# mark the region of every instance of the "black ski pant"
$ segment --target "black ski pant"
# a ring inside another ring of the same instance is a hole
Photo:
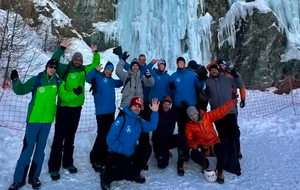
[[[149,106],[149,103],[144,103],[144,110],[142,110],[140,115],[144,120],[149,121],[150,121],[150,117],[152,113],[152,111]],[[147,133],[141,133],[139,140],[139,145],[143,146],[147,146],[151,144],[150,143],[149,132]]]
[[[221,143],[216,143],[215,145],[207,147],[201,147],[201,153],[199,150],[193,149],[191,151],[191,158],[194,162],[198,164],[202,167],[205,162],[208,161],[207,157],[216,157],[217,159],[217,169],[223,169],[225,164],[226,164],[228,153],[225,145]]]
[[[178,119],[177,117],[178,133],[184,135],[185,135],[185,132],[186,124],[188,120],[186,112],[186,109],[182,107],[173,106],[175,110],[177,113]]]
[[[97,125],[98,129],[97,130],[97,136],[95,140],[93,148],[90,153],[90,162],[93,163],[97,162],[98,163],[103,166],[106,165],[106,161],[108,152],[108,147],[106,141],[106,139],[112,124],[114,121],[114,119],[115,113],[110,113],[108,114],[96,115]]]
[[[227,141],[232,141],[232,139],[235,143],[237,148],[237,153],[240,148],[240,132],[239,127],[237,123],[237,118],[236,114],[227,114],[226,116],[222,118],[215,122],[216,128],[220,139],[222,143],[225,143]]]
[[[189,154],[187,144],[187,137],[184,135],[179,134],[173,135],[162,135],[164,134],[158,135],[154,134],[152,138],[153,142],[153,148],[156,153],[157,157],[157,166],[162,169],[167,167],[169,163],[169,149],[177,148],[178,154],[178,159],[179,163],[184,161],[186,157],[184,156]]]
[[[106,184],[109,184],[113,182],[113,181],[117,181],[125,179],[125,180],[132,181],[134,175],[139,175],[142,170],[146,165],[150,157],[151,153],[151,146],[143,147],[139,145],[136,146],[136,147],[133,155],[129,157],[122,154],[117,153],[113,152],[109,152],[108,156],[107,163],[104,173],[101,175],[100,173],[101,180],[104,180]]]
[[[62,162],[64,169],[73,165],[73,161],[74,144],[75,134],[78,127],[79,122],[82,108],[81,106],[77,107],[66,107],[58,106],[57,109],[56,117],[55,130],[54,137],[51,149],[50,157],[48,162],[49,172],[58,172],[61,166],[61,162]]]

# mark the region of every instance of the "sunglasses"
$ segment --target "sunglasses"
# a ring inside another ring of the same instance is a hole
[[[57,67],[55,66],[49,65],[48,68],[53,69],[57,69]]]

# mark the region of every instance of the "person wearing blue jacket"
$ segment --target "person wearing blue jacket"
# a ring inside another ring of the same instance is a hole
[[[132,98],[129,106],[127,106],[122,110],[123,114],[120,114],[116,119],[112,125],[107,137],[106,141],[108,145],[109,155],[106,167],[103,174],[100,175],[101,179],[101,186],[102,190],[106,190],[110,189],[110,185],[113,181],[124,180],[133,181],[137,183],[143,183],[146,181],[145,177],[141,176],[140,173],[147,163],[152,151],[150,144],[148,147],[137,145],[138,140],[140,136],[141,132],[149,132],[155,130],[157,126],[158,122],[158,111],[159,103],[157,99],[152,99],[152,105],[148,105],[152,111],[152,113],[150,117],[150,121],[147,121],[139,117],[141,110],[142,102],[139,97]]]
[[[155,81],[155,82],[154,86],[151,87],[150,94],[150,99],[155,98],[157,98],[160,102],[163,98],[164,97],[172,95],[170,93],[170,91],[168,86],[170,79],[170,75],[167,73],[166,68],[166,62],[164,59],[160,59],[157,64],[158,64],[158,69],[155,69],[155,68],[151,70],[151,74]]]
[[[184,58],[182,57],[178,57],[177,60],[177,67],[178,65],[177,71],[172,74],[171,77],[169,85],[169,89],[171,90],[172,94],[171,96],[173,101],[173,106],[178,115],[177,119],[178,129],[178,133],[181,134],[185,134],[185,129],[186,123],[188,120],[186,113],[186,104],[189,105],[195,106],[196,104],[196,87],[202,90],[205,82],[201,82],[197,77],[196,73],[185,67],[186,62]],[[189,160],[189,156],[187,153],[185,156],[185,160]]]
[[[115,103],[115,88],[120,88],[123,84],[121,80],[116,80],[111,77],[114,69],[114,65],[110,62],[107,62],[103,72],[100,72],[102,68],[99,66],[94,69],[90,71],[85,80],[90,84],[92,84],[92,87],[96,112],[96,117],[98,129],[97,130],[97,136],[92,150],[90,153],[90,162],[95,171],[101,173],[104,169],[106,163],[108,151],[108,147],[106,143],[106,138],[115,117],[116,106]]]

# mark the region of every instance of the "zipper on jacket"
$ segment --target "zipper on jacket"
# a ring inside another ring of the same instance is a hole
[[[204,138],[207,144],[208,147],[209,145],[209,144],[206,137],[207,133],[203,125],[203,124],[202,122],[203,130],[202,129],[201,125],[200,127],[199,125],[199,121],[198,124],[199,127],[203,134],[204,134]],[[205,133],[205,135],[203,132],[204,129]]]
[[[218,100],[219,106],[221,106],[220,98],[219,91],[218,84],[217,84],[219,80],[219,77],[216,81],[215,79],[215,85],[216,87]]]

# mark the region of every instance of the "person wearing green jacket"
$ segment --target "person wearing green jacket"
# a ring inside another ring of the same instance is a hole
[[[65,101],[59,98],[56,116],[55,125],[55,131],[49,160],[48,165],[50,175],[53,180],[57,180],[61,178],[59,172],[62,162],[62,167],[66,169],[71,173],[77,173],[77,169],[73,163],[74,142],[76,130],[77,130],[80,118],[82,106],[84,103],[85,96],[84,95],[84,91],[86,76],[91,70],[99,66],[100,60],[100,55],[97,50],[97,45],[92,45],[91,47],[94,54],[92,63],[88,65],[83,65],[83,58],[82,54],[78,52],[74,53],[72,60],[67,64],[58,63],[57,73],[62,79],[66,84],[66,89],[77,93],[81,93],[78,97],[71,102]],[[52,56],[52,59],[59,61],[65,50],[70,44],[65,40],[61,43],[61,47],[56,50]]]
[[[28,109],[26,123],[27,123],[24,140],[23,141],[23,148],[15,169],[13,183],[9,188],[9,190],[17,190],[25,185],[31,157],[34,150],[34,154],[30,169],[28,176],[28,183],[31,184],[34,189],[40,188],[41,184],[38,178],[40,175],[44,158],[44,151],[52,122],[53,123],[56,111],[56,98],[58,94],[61,99],[66,102],[70,102],[78,98],[79,94],[76,95],[73,91],[67,91],[65,88],[65,83],[59,79],[59,77],[55,74],[58,64],[56,60],[51,59],[47,63],[45,71],[41,72],[39,75],[31,77],[28,81],[23,84],[19,79],[18,73],[15,69],[11,73],[11,79],[13,82],[13,90],[16,95],[24,95],[32,92],[32,98],[29,104]]]

